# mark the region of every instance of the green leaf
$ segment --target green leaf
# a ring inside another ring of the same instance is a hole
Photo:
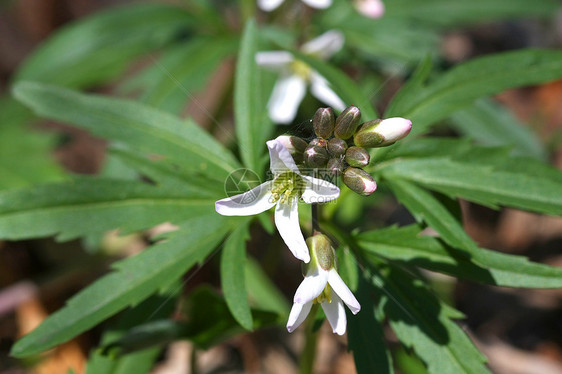
[[[427,85],[404,86],[403,90],[407,90],[407,94],[398,94],[388,107],[385,117],[405,117],[413,121],[412,133],[406,140],[413,138],[412,134],[419,134],[427,130],[429,126],[470,105],[477,99],[495,94],[511,88],[548,82],[562,77],[562,52],[553,50],[540,50],[528,49],[508,52],[477,58],[461,64],[441,75]]]
[[[429,373],[439,374],[446,373],[464,373],[468,374],[481,373],[490,373],[484,365],[486,359],[473,344],[462,329],[452,319],[463,318],[462,314],[438,300],[421,280],[391,265],[383,275],[373,269],[371,281],[380,296],[379,307],[387,318],[392,329],[403,344],[414,349],[417,354],[426,364]]]
[[[257,51],[258,31],[255,21],[250,19],[246,24],[242,37],[236,71],[234,93],[234,109],[236,125],[235,129],[239,144],[239,149],[244,165],[261,176],[263,154],[266,148],[265,143],[272,133],[273,125],[267,114],[264,95],[261,89],[261,71],[254,60]]]
[[[402,179],[414,182],[432,190],[438,191],[453,197],[461,197],[471,201],[492,207],[499,205],[556,215],[562,215],[562,183],[553,179],[542,178],[499,169],[486,165],[467,163],[445,158],[424,158],[426,159],[402,160],[390,163],[380,169],[383,176],[389,180],[396,179]]]
[[[474,106],[464,110],[454,113],[451,118],[453,127],[462,133],[476,140],[480,144],[492,146],[512,146],[516,154],[532,157],[542,160],[546,160],[547,153],[540,141],[530,129],[521,123],[508,110],[489,100],[483,100],[476,101]]]
[[[285,318],[288,316],[290,307],[285,297],[277,287],[270,279],[259,264],[253,258],[247,258],[245,268],[246,286],[253,305],[261,309],[274,312]]]
[[[386,182],[399,200],[414,216],[418,222],[424,221],[436,231],[446,243],[457,248],[474,250],[477,249],[477,245],[464,230],[460,222],[460,218],[452,214],[450,210],[428,191],[413,184],[400,179],[386,180]],[[457,203],[456,208],[460,210]]]
[[[91,233],[99,233],[107,230],[120,229],[124,233],[148,228],[167,221],[177,223],[193,217],[214,213],[214,199],[204,195],[151,186],[143,183],[124,180],[87,178],[75,178],[72,182],[39,186],[27,189],[0,192],[0,237],[4,239],[15,240],[56,235],[58,240],[69,240]]]
[[[132,101],[86,94],[54,86],[28,82],[20,82],[14,88],[14,95],[41,116],[84,128],[99,136],[126,144],[131,148],[150,154],[158,154],[174,161],[190,171],[203,173],[222,182],[230,172],[239,166],[231,154],[211,136],[191,121],[184,121],[171,115]]]
[[[231,227],[224,218],[216,214],[203,216],[189,220],[182,224],[179,230],[168,235],[167,240],[158,243],[137,255],[118,262],[113,265],[115,271],[105,276],[80,292],[69,300],[66,306],[50,316],[37,328],[21,339],[13,346],[11,354],[17,357],[24,357],[49,349],[78,335],[125,308],[137,304],[178,278],[192,267],[206,258],[219,243]]]
[[[229,309],[236,320],[241,326],[248,330],[253,329],[253,322],[246,289],[245,267],[246,259],[246,246],[245,244],[249,237],[249,222],[239,226],[228,238],[225,243],[221,257],[221,284],[225,299]]]
[[[530,262],[525,257],[509,255],[498,252],[480,248],[475,250],[459,250],[448,246],[436,237],[421,235],[421,230],[416,224],[402,228],[392,227],[381,230],[370,231],[358,235],[356,239],[360,247],[372,255],[389,259],[409,265],[419,266],[424,268],[477,282],[499,286],[510,287],[556,288],[562,287],[562,269],[536,263]]]
[[[333,89],[346,105],[352,105],[356,106],[361,110],[362,116],[362,121],[367,121],[377,119],[378,115],[369,98],[364,96],[358,86],[346,75],[340,70],[331,65],[330,64],[319,59],[296,51],[292,51],[298,58],[308,64],[322,76],[327,79]]]
[[[464,156],[467,154],[472,153],[474,147],[470,139],[466,138],[425,137],[422,137],[413,142],[407,143],[396,143],[391,152],[388,153],[388,158],[412,158],[443,157]]]
[[[122,72],[133,59],[142,54],[158,48],[168,43],[187,30],[193,22],[190,14],[178,7],[159,4],[131,4],[125,7],[107,10],[71,24],[63,28],[31,55],[16,74],[16,80],[31,80],[77,88],[90,86],[116,76]]]

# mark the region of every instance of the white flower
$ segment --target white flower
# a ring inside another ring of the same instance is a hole
[[[284,51],[257,52],[256,57],[257,64],[263,67],[280,73],[280,77],[276,83],[268,104],[269,116],[274,122],[284,124],[289,123],[295,118],[299,105],[304,97],[307,85],[310,84],[311,93],[321,101],[338,110],[343,110],[346,106],[336,93],[331,89],[327,80],[302,61],[296,59],[290,52]],[[301,48],[302,53],[316,56],[322,59],[326,60],[342,48],[344,43],[344,35],[335,30],[331,30],[304,44]]]
[[[278,7],[282,4],[284,0],[258,0],[257,2],[260,9],[267,11],[272,11]],[[328,8],[332,4],[332,0],[301,0],[310,7],[322,9]]]
[[[231,216],[244,216],[258,214],[275,206],[275,224],[282,238],[295,257],[305,262],[310,262],[309,252],[299,225],[298,210],[298,202],[301,197],[308,204],[326,202],[337,198],[341,192],[338,187],[324,180],[307,176],[301,174],[288,150],[278,140],[271,140],[266,143],[269,149],[270,157],[270,169],[274,176],[273,180],[264,183],[242,194],[220,200],[215,203],[216,211],[222,215]]]
[[[306,318],[312,307],[313,303],[320,303],[335,334],[341,335],[345,334],[347,321],[344,306],[344,302],[353,314],[357,314],[361,307],[354,295],[343,281],[335,268],[335,253],[326,235],[319,234],[307,239],[312,255],[312,260],[309,264],[307,274],[295,293],[293,306],[291,310],[287,324],[288,331],[293,332]]]
[[[375,19],[381,18],[385,12],[385,8],[384,3],[380,0],[355,0],[354,3],[357,10],[362,14],[367,17]]]

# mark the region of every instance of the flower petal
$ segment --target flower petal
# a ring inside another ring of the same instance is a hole
[[[360,311],[361,307],[359,303],[351,291],[343,281],[335,269],[331,269],[328,273],[328,282],[331,287],[336,294],[342,299],[352,312],[353,314],[357,314]]]
[[[342,111],[346,108],[345,104],[337,94],[331,89],[327,80],[316,72],[313,72],[311,79],[311,93],[319,100],[337,110]]]
[[[219,214],[227,216],[245,216],[258,214],[267,210],[276,205],[272,201],[271,195],[272,181],[268,181],[244,193],[220,200],[215,202],[215,209]]]
[[[320,270],[320,271],[312,274],[308,274],[305,278],[301,283],[297,289],[294,296],[294,302],[304,304],[312,301],[322,293],[326,286],[328,278],[328,275],[326,271]]]
[[[300,175],[300,172],[293,159],[288,149],[282,145],[280,141],[276,139],[265,142],[269,148],[270,160],[270,169],[273,174],[276,175],[280,174],[286,171],[292,171]]]
[[[302,304],[298,303],[294,303],[289,316],[287,324],[287,328],[288,332],[292,333],[295,329],[301,325],[308,315],[311,309],[313,302],[307,302],[309,303]]]
[[[258,3],[259,8],[263,10],[264,11],[271,11],[277,8],[284,0],[258,0],[257,5]]]
[[[268,103],[269,116],[275,123],[288,124],[295,118],[299,105],[304,97],[306,90],[306,83],[299,75],[286,75],[279,78],[275,85],[271,96]]]
[[[332,3],[332,0],[301,0],[309,6],[314,8],[323,9],[330,7]]]
[[[310,41],[302,45],[301,49],[303,53],[315,55],[322,59],[327,59],[339,51],[343,46],[345,41],[345,37],[340,31],[334,30],[330,30]]]
[[[340,189],[333,184],[325,180],[308,176],[301,176],[306,180],[307,184],[306,188],[301,197],[305,202],[309,204],[316,203],[322,203],[333,200],[339,197],[340,193]]]
[[[281,71],[284,69],[288,69],[290,63],[294,61],[294,56],[290,52],[284,51],[265,51],[256,53],[255,60],[258,65],[265,68],[276,71]]]
[[[345,334],[347,321],[344,306],[342,301],[336,294],[332,294],[332,302],[325,301],[321,303],[321,305],[332,328],[334,333],[341,335]]]
[[[300,228],[298,213],[298,202],[296,198],[286,203],[278,203],[275,212],[275,223],[278,230],[286,245],[295,257],[307,263],[310,261],[310,256],[309,251]]]
[[[385,12],[385,8],[384,3],[380,0],[356,0],[355,3],[357,10],[365,16],[373,19],[377,19],[382,17]]]

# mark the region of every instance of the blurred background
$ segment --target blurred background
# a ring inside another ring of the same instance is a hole
[[[0,374],[33,373],[66,373],[69,367],[81,374],[88,355],[98,342],[102,330],[97,328],[36,359],[23,361],[10,358],[9,351],[15,340],[38,325],[45,316],[59,308],[70,296],[109,270],[109,264],[116,259],[137,253],[147,245],[151,233],[119,237],[110,233],[97,245],[103,249],[92,255],[86,242],[55,243],[52,239],[0,243]],[[492,372],[502,374],[562,374],[562,290],[522,290],[485,286],[428,273],[442,297],[467,315],[461,323],[487,357]],[[198,373],[292,373],[297,371],[296,356],[304,343],[300,331],[290,336],[281,328],[249,333],[227,341],[207,351],[195,350],[189,342],[177,342],[163,352],[154,373],[187,373],[196,368]],[[9,95],[10,82],[16,69],[37,46],[64,25],[111,6],[134,2],[121,0],[0,0],[0,94]],[[466,230],[481,247],[529,257],[533,260],[562,268],[562,219],[508,209],[498,211],[462,203]],[[439,39],[440,65],[447,67],[480,55],[527,47],[558,48],[562,47],[562,13],[545,17],[502,21],[448,29]],[[8,139],[0,131],[0,158],[25,157],[45,153],[55,161],[54,179],[65,171],[84,174],[98,173],[104,162],[105,142],[77,129],[55,123],[35,121],[17,131],[18,136],[30,138],[27,147],[14,154],[1,145]],[[538,135],[546,147],[548,161],[562,170],[562,80],[539,86],[507,91],[495,98]],[[352,356],[346,352],[345,337],[334,336],[324,324],[320,338],[315,372],[324,374],[351,373],[355,370]],[[383,225],[414,222],[406,210],[394,202],[386,200],[370,207],[370,215]],[[398,342],[388,330],[387,343],[399,350],[397,363],[402,373],[424,373],[423,366],[400,347]],[[219,286],[215,259],[188,278],[187,290],[204,283]],[[268,272],[289,299],[297,284],[274,266],[268,266]],[[404,81],[399,77],[391,78],[383,86],[381,103],[387,102]],[[210,91],[221,89],[216,79],[196,94],[203,106],[214,104],[206,100]],[[250,251],[258,251],[263,242],[273,240],[264,232],[255,232],[249,246]],[[116,81],[94,87],[93,91],[111,94]],[[186,107],[185,113],[205,120],[198,108]],[[128,73],[150,62],[142,58],[128,68]],[[1,120],[3,107],[0,107],[0,126],[10,126]]]

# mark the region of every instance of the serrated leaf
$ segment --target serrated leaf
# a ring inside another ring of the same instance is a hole
[[[250,20],[246,24],[242,37],[237,63],[234,92],[234,111],[236,124],[235,128],[241,156],[245,166],[261,176],[263,154],[266,148],[264,143],[272,133],[273,125],[265,109],[266,108],[264,94],[261,90],[261,71],[258,67],[255,58],[258,40],[258,30],[254,20]]]
[[[405,95],[397,94],[387,110],[384,117],[404,117],[412,120],[413,125],[411,134],[406,140],[414,138],[412,135],[425,132],[429,126],[470,105],[477,99],[499,93],[507,89],[517,87],[548,82],[562,77],[562,51],[527,49],[516,51],[500,53],[474,59],[461,64],[442,74],[428,84],[404,87],[409,92]]]
[[[486,359],[473,344],[462,329],[452,319],[462,318],[461,313],[446,305],[435,297],[421,280],[394,266],[389,266],[384,275],[373,269],[371,281],[381,296],[379,306],[389,321],[390,325],[400,341],[408,347],[412,347],[427,366],[429,373],[437,374],[448,373],[464,373],[468,374],[481,373],[490,373],[484,365]]]
[[[467,109],[454,113],[451,118],[453,127],[462,133],[474,139],[480,144],[492,146],[512,146],[516,154],[532,157],[542,160],[546,160],[546,151],[534,133],[527,127],[521,123],[508,110],[489,100],[482,99],[476,102],[475,105]]]
[[[229,309],[233,316],[240,325],[249,331],[253,328],[253,321],[246,289],[245,267],[246,259],[246,242],[249,238],[249,231],[248,222],[241,225],[231,233],[225,243],[221,257],[221,284],[225,299]]]
[[[501,205],[538,212],[556,215],[562,215],[562,184],[552,179],[541,178],[494,168],[490,166],[462,162],[445,158],[427,158],[423,159],[405,160],[393,162],[380,169],[385,178],[409,180],[425,187],[453,197],[461,197],[474,202],[493,207]]]
[[[32,80],[72,87],[87,87],[115,76],[122,72],[131,60],[138,56],[168,43],[183,31],[187,30],[194,21],[189,13],[178,7],[160,4],[148,4],[131,4],[126,7],[110,9],[64,27],[31,55],[16,74],[16,81]]]
[[[99,233],[107,230],[118,229],[125,233],[145,229],[164,222],[178,223],[190,218],[214,212],[214,199],[204,195],[151,186],[144,183],[113,179],[89,178],[75,178],[72,182],[39,186],[27,189],[0,192],[0,238],[14,240],[57,235],[57,239],[63,241],[83,236],[89,233]]]
[[[421,235],[421,229],[415,225],[400,228],[394,227],[362,233],[356,238],[359,245],[370,254],[436,271],[477,282],[499,286],[510,287],[555,288],[562,287],[562,269],[531,262],[525,257],[504,254],[499,252],[481,248],[474,250],[459,250],[448,246],[436,237]]]
[[[54,86],[29,82],[22,82],[15,85],[14,92],[16,98],[32,108],[37,114],[46,118],[71,124],[87,129],[95,135],[126,144],[131,148],[149,154],[158,154],[176,162],[192,172],[204,173],[209,177],[222,182],[231,171],[237,169],[239,165],[232,155],[211,136],[190,120],[183,120],[171,115],[132,101],[82,93]]]
[[[207,257],[223,238],[231,227],[224,218],[215,213],[211,215],[201,216],[187,221],[181,225],[180,229],[167,236],[167,240],[158,243],[135,256],[115,263],[113,267],[115,271],[103,277],[71,298],[64,307],[50,316],[37,328],[21,339],[13,346],[11,354],[17,357],[23,357],[44,351],[66,341],[87,330],[128,306],[137,304],[178,278],[193,266]]]

